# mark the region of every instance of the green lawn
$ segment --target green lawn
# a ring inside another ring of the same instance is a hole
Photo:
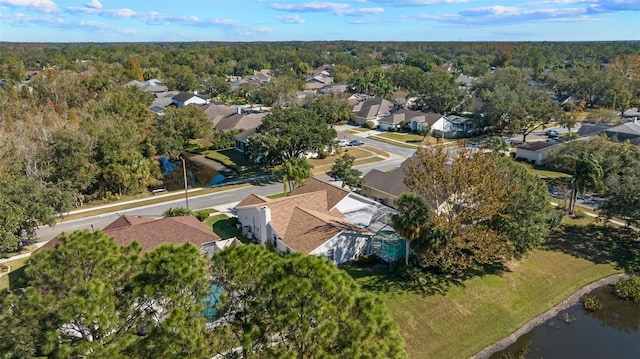
[[[375,135],[373,136],[369,136],[366,138],[371,139],[372,139],[377,141],[394,145],[401,147],[415,149],[419,146],[415,144],[413,144],[405,143],[392,140],[388,138],[380,136],[381,135]]]
[[[9,265],[11,269],[11,272],[0,277],[0,290],[5,289],[13,289],[21,287],[22,285],[21,283],[24,278],[24,267],[29,257],[14,260],[1,263],[3,265]]]
[[[419,145],[423,144],[427,144],[436,143],[436,139],[430,136],[423,138],[423,136],[411,133],[387,132],[383,132],[375,136],[377,136],[407,143],[411,143]]]
[[[635,265],[640,259],[628,252],[632,236],[620,229],[591,224],[568,222],[554,231],[547,248],[534,251],[521,261],[510,263],[506,272],[472,278],[456,285],[451,285],[441,293],[443,283],[434,284],[426,294],[389,275],[385,264],[370,269],[347,268],[348,272],[366,289],[380,296],[386,304],[404,339],[409,358],[461,358],[470,356],[514,331],[529,320],[565,299],[578,289],[587,284]]]
[[[558,179],[569,178],[572,176],[570,175],[565,173],[548,170],[533,168],[531,168],[531,171],[541,177],[545,177],[551,179]]]
[[[226,239],[230,238],[235,237],[243,243],[252,243],[252,241],[241,234],[241,231],[235,227],[235,221],[231,218],[224,214],[220,214],[207,218],[203,223],[213,230],[222,239]]]

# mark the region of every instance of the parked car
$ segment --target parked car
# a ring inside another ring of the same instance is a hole
[[[349,146],[350,145],[350,141],[346,139],[342,139],[337,141],[338,146],[343,147]]]
[[[361,146],[365,144],[362,140],[356,139],[354,140],[353,140],[348,144],[351,146]]]
[[[557,137],[559,136],[559,132],[556,130],[548,130],[545,132],[546,136],[551,137]]]

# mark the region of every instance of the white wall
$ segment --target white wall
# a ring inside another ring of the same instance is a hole
[[[337,264],[341,264],[354,259],[366,253],[366,249],[370,239],[370,235],[354,231],[342,231],[319,247],[312,251],[310,254],[330,258],[330,251],[333,250],[333,261]]]

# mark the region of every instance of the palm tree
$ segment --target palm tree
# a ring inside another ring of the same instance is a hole
[[[399,198],[397,202],[397,208],[399,213],[395,215],[391,218],[392,227],[406,240],[406,247],[405,264],[408,265],[409,252],[410,248],[410,242],[419,239],[428,221],[428,211],[421,197],[412,193],[404,193]]]
[[[310,178],[312,174],[310,170],[314,167],[305,159],[307,158],[293,157],[286,161],[283,165],[283,178],[284,192],[288,194],[291,191],[296,187],[303,184],[306,179]]]
[[[597,189],[602,189],[604,186],[603,179],[604,173],[602,168],[594,157],[590,156],[591,157],[577,158],[573,158],[574,166],[574,172],[571,181],[571,194],[569,211],[570,215],[574,215],[576,201],[578,194],[583,195],[588,185]]]

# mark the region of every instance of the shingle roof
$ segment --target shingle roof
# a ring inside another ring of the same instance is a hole
[[[335,186],[313,177],[309,177],[302,186],[298,187],[291,191],[291,195],[296,195],[306,193],[321,191],[327,191],[327,209],[332,209],[339,202],[347,196],[348,196],[350,192],[342,188]]]
[[[535,152],[538,151],[551,147],[559,145],[559,143],[551,142],[540,141],[536,142],[528,143],[518,146],[517,149],[519,149],[526,150]]]
[[[383,118],[378,121],[382,123],[398,124],[403,121],[408,121],[414,118],[418,118],[426,114],[422,112],[403,109],[398,111]]]
[[[269,201],[269,199],[265,197],[252,193],[247,197],[237,204],[236,207],[240,207],[259,204],[265,203]]]
[[[180,93],[172,97],[173,99],[174,100],[180,102],[185,102],[194,97],[196,97],[197,96],[192,93],[186,92],[180,92]]]
[[[157,219],[141,216],[123,215],[108,225],[102,230],[105,234],[114,238],[117,244],[125,246],[136,240],[140,243],[143,253],[152,250],[157,247],[164,244],[176,244],[193,243],[196,247],[201,248],[203,243],[219,240],[221,238],[193,216],[171,217]],[[45,244],[42,248],[50,249],[61,243],[58,236]],[[60,235],[67,235],[67,233],[63,233]]]
[[[170,217],[133,224],[116,228],[106,228],[102,231],[108,235],[113,237],[119,245],[127,245],[136,239],[141,244],[143,253],[151,250],[163,244],[178,244],[191,243],[200,248],[203,243],[219,240],[219,236],[213,232],[202,223],[192,216],[185,216],[181,217]]]
[[[598,134],[607,129],[612,127],[611,125],[597,124],[582,124],[578,130],[577,133],[580,137],[587,137],[592,136]]]
[[[640,124],[633,122],[628,122],[609,128],[604,131],[609,137],[616,136],[621,140],[630,139],[637,137],[640,137]]]
[[[214,125],[214,129],[221,131],[229,131],[238,129],[247,130],[254,129],[258,127],[262,122],[262,120],[266,114],[265,113],[249,114],[241,114],[233,113],[223,118],[218,122]]]
[[[363,231],[362,229],[324,213],[318,212],[304,208],[296,207],[291,214],[288,227],[282,237],[283,242],[297,252],[305,254],[309,253],[342,231],[347,230]]]
[[[370,98],[355,105],[352,110],[356,115],[357,117],[366,119],[373,118],[380,116],[384,116],[389,114],[393,108],[393,104],[389,101],[381,98]]]
[[[103,231],[109,231],[107,230],[117,229],[134,225],[141,224],[156,220],[153,218],[142,216],[122,215],[113,222],[103,228]]]
[[[401,167],[390,173],[383,172],[375,169],[372,170],[363,177],[363,185],[389,194],[398,197],[403,193],[410,191],[404,183],[404,171]]]

